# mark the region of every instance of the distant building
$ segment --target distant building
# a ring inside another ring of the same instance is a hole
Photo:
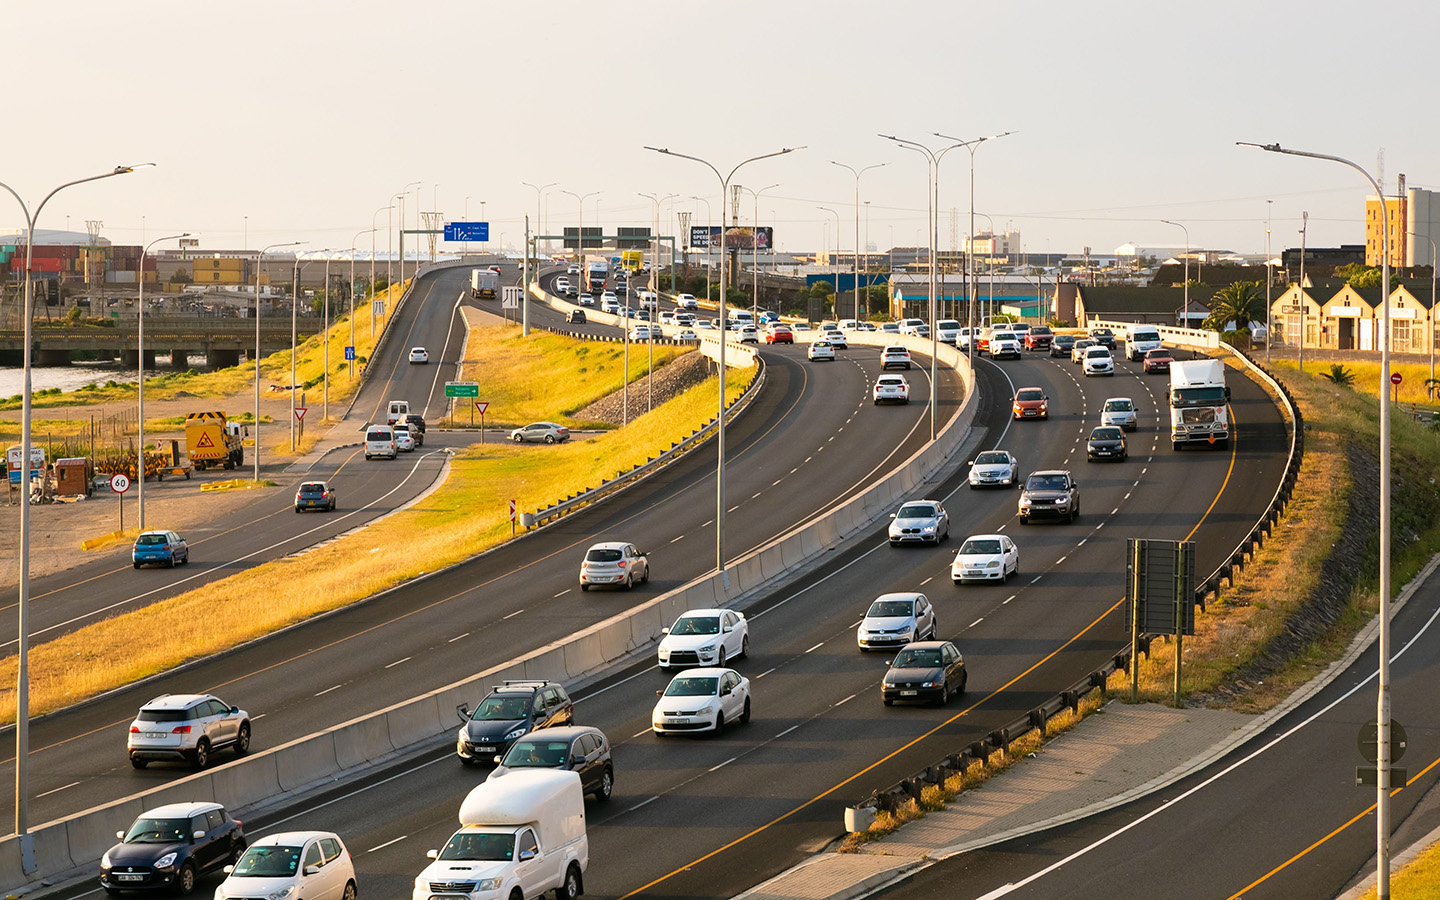
[[[1434,241],[1440,244],[1440,195],[1428,190],[1411,188],[1399,197],[1386,197],[1383,204],[1388,211],[1387,218],[1391,252],[1389,265],[1396,267],[1428,266],[1435,264]],[[1383,251],[1381,200],[1373,195],[1366,198],[1365,223],[1365,264],[1372,266],[1381,266]]]

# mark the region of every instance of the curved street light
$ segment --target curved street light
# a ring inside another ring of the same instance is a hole
[[[144,272],[144,261],[151,247],[161,242],[189,237],[189,232],[154,239],[142,248],[138,278],[138,325],[137,342],[138,348],[137,385],[138,389],[137,404],[137,490],[138,524],[139,530],[143,533],[145,529],[144,485],[146,476],[144,452],[144,391],[145,369],[144,326],[145,312],[143,300]]]
[[[255,299],[255,351],[254,364],[255,368],[254,381],[254,481],[259,482],[260,452],[261,445],[260,434],[260,369],[261,347],[260,308],[260,279],[264,254],[275,247],[294,246],[305,243],[304,241],[294,241],[268,245],[261,250],[256,262]]]
[[[860,277],[859,255],[860,249],[860,207],[859,192],[860,176],[867,171],[888,165],[888,162],[874,164],[857,169],[847,164],[832,160],[830,162],[851,172],[854,177],[855,185],[855,245],[856,253],[854,259],[855,301],[855,318],[858,322],[863,319],[860,313],[860,295],[859,291]],[[868,295],[866,301],[866,310],[868,313]],[[867,270],[868,268],[868,249],[867,251]]]
[[[758,233],[760,225],[758,215],[758,203],[760,195],[773,188],[780,187],[780,182],[755,190],[740,186],[740,191],[751,193],[754,203],[752,217],[752,305],[753,314],[758,318],[759,311],[758,300]],[[773,258],[774,249],[772,245],[771,250]]]
[[[934,133],[938,137],[949,140],[956,140],[969,151],[970,157],[970,234],[973,242],[975,210],[974,198],[975,166],[975,154],[980,144],[1017,133],[1011,130],[1003,133],[968,140],[964,140]],[[967,244],[966,256],[968,290],[972,311],[974,306],[974,296],[978,289],[973,264],[973,246]],[[973,321],[969,323],[973,329],[974,325]]]
[[[728,588],[729,582],[724,555],[724,524],[725,404],[726,383],[725,364],[725,348],[729,333],[724,330],[727,319],[725,239],[725,227],[723,221],[723,209],[730,182],[738,170],[749,163],[790,153],[805,147],[787,148],[743,160],[723,176],[713,164],[700,157],[679,153],[668,149],[646,146],[645,149],[665,155],[697,162],[707,167],[714,173],[721,188],[722,223],[720,233],[719,317],[721,328],[718,359],[719,377],[717,427],[717,441],[716,546],[717,571],[721,574],[724,585]]]
[[[1164,224],[1168,224],[1181,228],[1185,235],[1186,247],[1184,259],[1184,308],[1187,318],[1190,311],[1188,305],[1189,265],[1190,253],[1190,240],[1188,234],[1188,228],[1182,224],[1178,222],[1170,220],[1158,220]],[[1301,288],[1303,292],[1303,284]]]
[[[552,187],[558,186],[558,182],[553,182],[540,186],[527,182],[521,182],[525,186],[530,187],[536,191],[537,195],[537,217],[536,224],[540,234],[544,232],[542,210],[542,200],[544,191]],[[539,276],[539,272],[537,267],[537,280]]]

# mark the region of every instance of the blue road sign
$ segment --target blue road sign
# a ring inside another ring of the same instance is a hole
[[[443,239],[448,242],[474,241],[479,242],[489,242],[489,222],[453,222],[445,224]]]
[[[356,357],[354,346],[345,346],[345,359],[348,361],[354,361]]]

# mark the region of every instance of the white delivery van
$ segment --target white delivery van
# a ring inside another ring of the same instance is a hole
[[[409,406],[407,401],[390,400],[388,406],[386,424],[393,424],[398,421],[403,421],[409,413]]]
[[[377,456],[393,459],[397,458],[398,446],[395,438],[394,429],[388,425],[371,425],[366,428],[365,443],[365,459],[369,460]]]
[[[433,861],[414,881],[412,900],[442,896],[450,900],[509,900],[514,893],[531,900],[553,889],[561,900],[572,900],[583,893],[583,874],[588,866],[588,843],[581,781],[577,772],[541,768],[516,770],[497,780],[486,782],[472,789],[460,807],[460,827],[441,850],[427,853]]]
[[[1140,361],[1144,359],[1146,353],[1151,350],[1158,349],[1162,346],[1160,334],[1155,326],[1139,324],[1132,326],[1128,329],[1126,340],[1126,355],[1129,360]]]

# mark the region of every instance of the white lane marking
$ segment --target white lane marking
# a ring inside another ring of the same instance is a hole
[[[751,499],[755,499],[761,496],[763,492],[758,492],[754,494],[753,494]]]
[[[1068,554],[1067,556],[1063,556],[1056,560],[1056,565],[1064,562],[1068,558]]]
[[[739,509],[739,505],[730,508],[727,512],[733,512]]]
[[[765,671],[754,677],[757,679],[762,678],[776,670],[773,666],[772,668]]]
[[[1032,585],[1036,583],[1040,580],[1042,576],[1037,576],[1031,580],[1033,581],[1030,582]]]
[[[707,527],[712,524],[713,524],[714,520],[709,520],[701,525],[702,528]]]
[[[835,703],[832,708],[842,705],[850,700],[855,698],[858,694],[852,694],[841,700]]]
[[[809,457],[808,455],[804,461],[805,462],[809,462],[814,457]]]
[[[1002,602],[1002,605],[1006,605],[1016,598],[1019,595],[1012,595]]]
[[[388,669],[399,665],[404,662],[408,661],[413,657],[405,657],[405,658],[398,660],[387,665],[383,668]]]
[[[1131,492],[1127,492],[1122,499],[1127,500],[1131,497]]]
[[[737,757],[733,757],[707,770],[709,772],[714,772],[739,758]]]
[[[798,471],[798,467],[794,468],[791,469],[789,474],[793,474],[797,472]]]
[[[632,735],[632,739],[638,738],[647,734],[653,733],[651,728],[648,728]]]
[[[636,805],[629,808],[626,812],[632,812],[660,798],[658,795],[649,798]]]
[[[261,713],[252,717],[252,722],[263,718],[269,714],[267,713]]]
[[[522,607],[522,609],[516,611],[503,617],[502,616],[502,621],[507,620],[510,618],[517,616],[525,611]],[[568,593],[568,588],[567,591],[561,593]]]
[[[821,641],[823,642],[818,643],[805,651],[803,652],[808,654],[808,653],[812,652],[820,647],[824,645],[825,642]]]
[[[668,542],[672,544],[677,542],[686,536],[682,534],[682,535],[678,536],[670,541]]]
[[[984,621],[984,617],[981,617],[970,624],[969,628],[972,628]]]
[[[1113,508],[1112,511],[1111,515],[1114,515],[1118,513],[1118,508]]]
[[[447,643],[452,643],[460,640],[467,637],[472,633],[467,632],[462,634],[448,640]]]
[[[772,481],[772,486],[776,486],[780,484],[783,479],[778,479],[773,482]],[[758,497],[759,495],[760,494],[755,495]]]
[[[921,582],[921,587],[927,584],[933,580],[934,576],[932,576],[927,578]]]
[[[78,785],[82,782],[77,781],[55,789],[41,793],[36,795],[37,798],[48,796]]]
[[[369,849],[366,853],[373,853],[406,839],[409,835],[405,835],[381,844]]]
[[[1089,538],[1083,538],[1076,544],[1077,548],[1084,545],[1088,539]]]
[[[451,338],[455,331],[455,321],[459,308],[466,296],[466,292],[462,291],[457,298],[448,321],[446,339],[439,359],[440,365],[437,366],[431,389],[426,398],[426,405],[422,412],[426,418],[430,418],[429,403],[434,396],[441,375],[445,367],[444,361]]]
[[[792,726],[776,735],[776,739],[784,736],[798,729],[799,725],[798,724]]]
[[[313,695],[314,696],[318,697],[343,687],[343,684],[338,684],[336,685],[321,691]]]

